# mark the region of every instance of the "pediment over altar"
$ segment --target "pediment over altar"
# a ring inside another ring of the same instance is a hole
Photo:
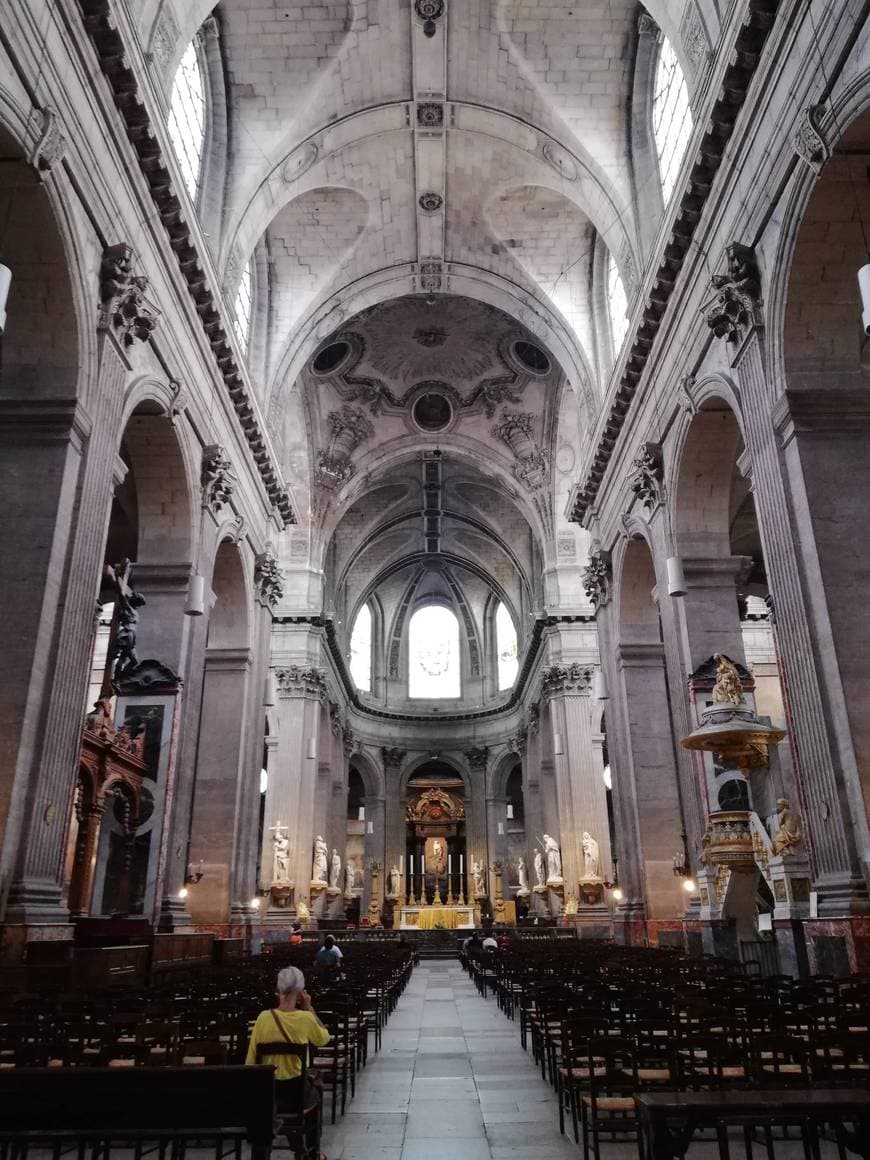
[[[426,789],[413,801],[408,804],[406,815],[408,821],[419,823],[441,823],[465,820],[464,804],[445,791],[433,787]]]

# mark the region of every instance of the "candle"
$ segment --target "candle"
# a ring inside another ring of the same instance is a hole
[[[448,854],[448,875],[452,875],[452,854]]]
[[[414,870],[414,857],[412,853],[409,857],[409,874],[412,878]]]
[[[461,852],[459,855],[459,868],[460,876],[462,876],[464,867],[464,857]]]
[[[421,874],[425,876],[425,855],[421,853]]]

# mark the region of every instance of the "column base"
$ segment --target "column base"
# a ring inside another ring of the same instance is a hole
[[[28,880],[13,883],[9,894],[4,922],[0,934],[0,962],[9,963],[21,962],[27,957],[34,958],[34,952],[27,949],[40,944],[38,955],[41,960],[61,961],[67,954],[67,949],[60,944],[72,944],[75,931],[68,908],[64,904],[60,887],[52,880]]]
[[[818,919],[850,918],[854,916],[870,916],[870,897],[866,883],[863,878],[823,876],[813,882],[812,888],[817,894]]]
[[[834,919],[809,919],[803,925],[807,943],[809,967],[812,974],[828,974],[839,976],[870,970],[870,915],[856,915],[849,917]]]
[[[193,920],[187,908],[185,900],[180,899],[176,896],[165,896],[162,901],[157,926],[158,933],[171,933],[181,931],[194,930]]]

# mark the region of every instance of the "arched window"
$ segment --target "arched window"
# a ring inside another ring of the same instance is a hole
[[[249,344],[252,308],[252,261],[250,258],[242,274],[235,302],[235,316],[234,323],[237,336],[243,348],[247,350]]]
[[[669,40],[661,33],[656,69],[652,111],[653,131],[656,147],[663,198],[666,204],[670,200],[682,160],[689,142],[693,126],[687,88],[680,64]]]
[[[205,133],[205,87],[195,40],[190,43],[185,51],[175,76],[171,97],[168,129],[186,187],[191,198],[195,199],[200,180]]]
[[[360,608],[352,631],[350,645],[350,675],[357,689],[364,692],[371,692],[372,656],[372,617],[369,605],[365,604]]]
[[[628,306],[625,288],[614,257],[612,253],[608,253],[607,280],[607,298],[614,358],[619,354],[628,329]]]
[[[409,698],[454,698],[461,696],[459,625],[457,618],[449,609],[436,605],[428,605],[416,611],[409,622]]]
[[[518,670],[518,647],[516,630],[509,611],[503,603],[499,603],[496,613],[496,635],[498,666],[498,687],[499,691],[511,688],[515,682]]]

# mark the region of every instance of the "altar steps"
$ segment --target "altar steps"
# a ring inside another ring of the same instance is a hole
[[[458,960],[461,941],[453,932],[441,930],[420,931],[413,936],[421,960]]]

